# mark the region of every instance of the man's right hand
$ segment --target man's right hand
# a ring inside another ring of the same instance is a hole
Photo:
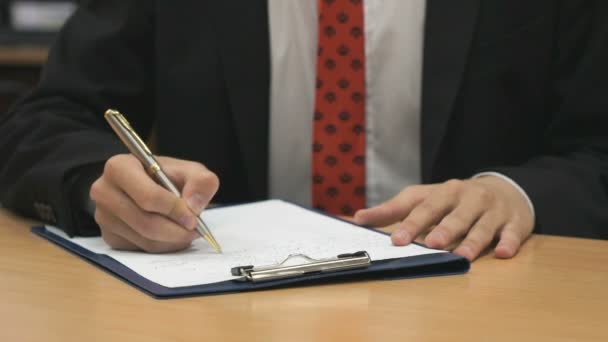
[[[191,242],[199,236],[195,229],[197,216],[208,204],[219,188],[219,181],[217,176],[199,163],[164,157],[157,158],[164,171],[182,193],[181,199],[158,184],[147,174],[142,165],[135,157],[129,154],[121,154],[111,158],[106,162],[103,174],[91,186],[90,196],[96,204],[95,219],[101,229],[103,239],[113,248],[125,250],[141,250],[152,253],[161,253],[181,250],[190,246]]]

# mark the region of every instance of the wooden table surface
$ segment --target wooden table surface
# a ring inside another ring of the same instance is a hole
[[[32,223],[0,209],[0,341],[227,341],[236,340],[259,341],[390,341],[608,341],[608,241],[565,238],[536,235],[529,240],[514,260],[496,260],[490,253],[474,263],[468,274],[463,275],[392,281],[371,281],[170,300],[155,300],[136,289],[31,233],[28,228]]]
[[[0,65],[17,66],[38,66],[43,65],[46,61],[48,53],[48,47],[12,47],[0,46]]]

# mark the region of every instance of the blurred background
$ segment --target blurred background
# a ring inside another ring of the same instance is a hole
[[[48,49],[62,25],[75,10],[81,0],[0,0],[0,113],[5,112],[12,103],[37,83],[40,69],[46,60]]]

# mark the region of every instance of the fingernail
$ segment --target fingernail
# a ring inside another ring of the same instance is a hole
[[[473,259],[472,258],[473,253],[470,247],[466,245],[462,245],[457,248],[458,254],[464,256],[469,259]]]
[[[362,220],[362,215],[364,218],[364,214],[361,214],[365,211],[363,210],[358,210],[354,215],[353,219],[355,223],[359,224],[363,224],[365,223],[363,219]]]
[[[496,255],[497,257],[502,258],[510,258],[514,253],[511,247],[506,244],[498,244],[495,249]]]
[[[198,194],[194,194],[188,198],[187,201],[189,208],[198,214],[203,210],[205,205],[206,205],[206,201],[204,197],[202,195]]]
[[[394,233],[394,237],[398,242],[402,243],[407,244],[411,242],[411,238],[409,233],[407,231],[403,230],[399,230]]]
[[[431,239],[433,239],[437,242],[436,245],[440,245],[441,246],[445,245],[446,241],[445,242],[445,237],[443,233],[439,231],[434,231],[430,233],[431,235]]]
[[[180,220],[180,224],[189,230],[193,230],[195,228],[196,224],[196,220],[193,216],[187,215],[183,216],[182,216]]]

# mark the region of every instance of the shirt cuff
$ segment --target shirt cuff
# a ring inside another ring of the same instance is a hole
[[[500,178],[504,180],[510,184],[517,189],[526,201],[531,211],[533,220],[535,221],[535,211],[534,206],[532,202],[527,194],[515,181],[508,177],[503,174],[497,172],[493,172],[483,172],[475,174],[471,178],[473,179],[486,176],[492,176]]]

